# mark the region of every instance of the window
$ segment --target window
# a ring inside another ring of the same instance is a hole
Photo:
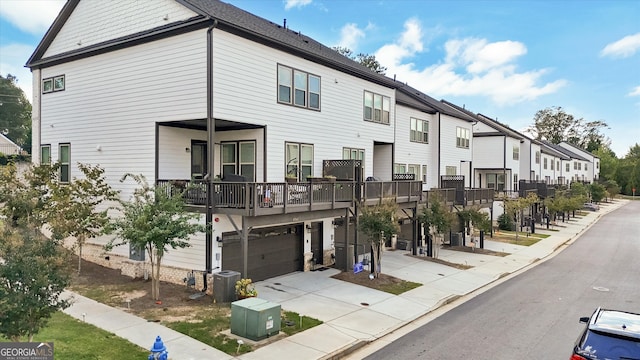
[[[570,171],[570,164],[568,161],[565,165],[565,171],[568,172]]]
[[[588,169],[588,163],[585,163],[584,170],[587,171]]]
[[[365,151],[364,149],[348,148],[344,147],[346,148],[343,148],[343,159],[346,160],[364,160],[364,155]]]
[[[536,164],[540,164],[540,152],[538,151],[536,151],[535,156],[535,162]]]
[[[519,147],[520,146],[517,145],[513,146],[513,160],[519,160]]]
[[[295,177],[299,180],[306,180],[308,177],[313,175],[313,145],[296,143],[286,143],[285,148],[286,172],[285,176],[291,176]]]
[[[390,98],[382,95],[366,91],[364,93],[364,120],[369,121],[386,124],[389,124],[390,119],[389,115],[390,109]]]
[[[58,76],[42,79],[42,93],[56,92],[65,90],[65,75],[58,75]]]
[[[547,158],[543,158],[543,168],[546,169],[547,169],[547,162],[548,164]]]
[[[242,142],[226,142],[221,144],[221,155],[222,177],[235,174],[244,176],[249,181],[255,181],[255,141],[244,141]]]
[[[60,176],[59,181],[63,183],[68,183],[70,180],[70,144],[59,144],[59,156],[60,170],[59,174]]]
[[[549,169],[553,170],[555,169],[554,164],[556,163],[552,160],[551,159],[550,164],[551,168]]]
[[[51,162],[51,146],[49,145],[41,145],[40,154],[41,155],[40,159],[41,159],[40,163],[43,164],[50,164]]]
[[[517,190],[518,178],[518,174],[514,174],[513,177],[514,190]]]
[[[574,167],[573,165],[574,170],[577,170],[578,169],[578,165],[577,162],[575,162],[573,163]]]
[[[470,130],[466,128],[458,127],[456,129],[456,146],[460,148],[464,148],[468,149],[470,144]]]
[[[486,176],[487,182],[487,186],[488,188],[492,188],[499,191],[504,191],[505,185],[505,174],[501,173],[500,174],[494,173],[488,173]]]
[[[596,169],[599,169],[599,162],[596,162],[595,165],[596,165]]]
[[[314,110],[320,110],[320,77],[309,73],[281,65],[278,65],[278,102],[306,108]]]
[[[410,174],[414,174],[414,178],[415,180],[419,180],[420,178],[420,165],[416,164],[409,164],[408,166],[407,173]]]
[[[579,163],[578,161],[578,170],[582,170],[582,163]]]
[[[406,169],[406,165],[404,164],[399,164],[397,162],[394,166],[394,174],[404,174],[407,172]]]
[[[424,143],[428,143],[428,132],[429,130],[428,125],[428,121],[412,118],[411,119],[410,141]]]
[[[445,175],[457,175],[457,167],[455,166],[446,166],[445,171]]]
[[[422,179],[423,183],[427,183],[427,165],[422,165]]]
[[[556,161],[556,169],[559,170],[561,169],[560,165],[560,161]]]

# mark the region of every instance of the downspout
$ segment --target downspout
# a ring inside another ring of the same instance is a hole
[[[438,112],[438,143],[437,164],[437,178],[436,180],[438,185],[437,186],[439,189],[441,186],[440,180],[441,176],[441,168],[440,170],[441,162],[441,112]]]
[[[212,174],[215,162],[214,161],[215,120],[213,117],[213,80],[212,33],[218,24],[217,18],[208,29],[206,40],[207,59],[206,63],[207,89],[206,93],[207,99],[207,173],[205,177],[207,188],[207,194],[205,203],[206,207],[206,215],[205,252],[205,267],[206,271],[203,275],[203,282],[204,284],[202,292],[206,292],[208,287],[207,276],[212,273],[213,229],[212,198],[213,180],[214,176]]]
[[[506,188],[506,183],[507,185],[509,181],[508,180],[506,177],[506,160],[507,156],[506,147],[506,134],[503,138],[503,156],[504,154],[503,161],[503,173],[505,184],[504,183],[504,188]]]

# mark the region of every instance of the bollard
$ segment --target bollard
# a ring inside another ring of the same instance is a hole
[[[148,358],[148,360],[168,360],[168,353],[166,349],[166,347],[162,341],[160,336],[157,336],[152,348],[150,349],[151,353]]]

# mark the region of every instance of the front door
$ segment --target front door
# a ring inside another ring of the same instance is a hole
[[[314,264],[323,265],[323,243],[322,239],[323,237],[322,226],[323,222],[312,222],[311,225],[311,229],[310,233],[311,237],[311,248],[313,255]]]
[[[207,143],[200,141],[192,141],[191,152],[191,179],[196,180],[202,180],[207,173]]]

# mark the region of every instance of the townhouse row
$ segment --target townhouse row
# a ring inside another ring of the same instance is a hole
[[[487,188],[503,191],[517,190],[519,180],[543,180],[550,184],[597,179],[598,159],[568,144],[553,145],[535,141],[487,117],[435,99],[403,83],[374,72],[301,33],[215,0],[94,1],[69,0],[26,64],[33,72],[33,146],[35,163],[60,162],[60,181],[70,181],[79,174],[75,163],[100,164],[110,184],[128,200],[136,184],[118,181],[126,173],[142,174],[153,184],[183,188],[192,211],[199,211],[212,232],[191,238],[191,247],[170,252],[164,259],[166,279],[182,279],[187,269],[211,273],[221,269],[238,271],[255,280],[332,264],[354,247],[356,258],[362,243],[354,226],[357,213],[354,198],[372,203],[392,196],[404,211],[414,244],[425,237],[415,222],[426,191],[443,187],[442,179],[459,179],[465,188]],[[135,249],[116,248],[107,259],[101,247],[108,239],[96,239],[87,252],[97,262],[138,276],[146,270],[143,256]],[[307,182],[330,174],[336,182]]]

